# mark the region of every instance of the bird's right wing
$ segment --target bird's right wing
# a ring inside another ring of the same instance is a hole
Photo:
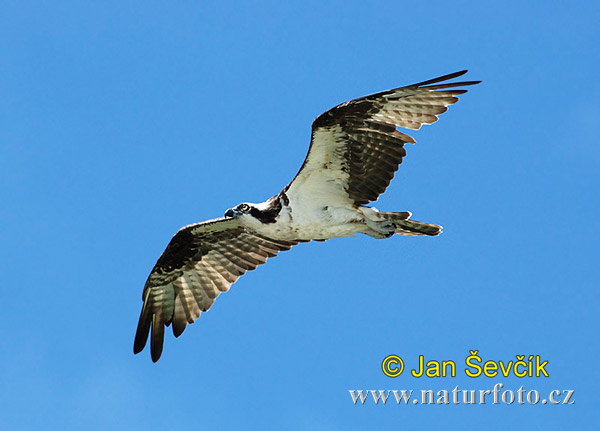
[[[142,297],[144,301],[134,342],[134,353],[139,353],[145,346],[149,334],[151,331],[151,356],[155,363],[160,357],[162,352],[165,326],[172,324],[173,333],[177,337],[182,333],[188,323],[193,323],[200,315],[202,311],[207,311],[221,292],[227,291],[234,282],[247,271],[252,270],[281,251],[288,250],[297,243],[292,241],[273,240],[248,231],[232,218],[221,218],[187,226],[179,230],[172,239],[152,270],[145,285]]]

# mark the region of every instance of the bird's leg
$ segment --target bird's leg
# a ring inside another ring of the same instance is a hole
[[[371,237],[379,239],[388,238],[394,235],[396,229],[396,225],[390,220],[376,221],[366,218],[366,224],[368,228],[365,233]]]

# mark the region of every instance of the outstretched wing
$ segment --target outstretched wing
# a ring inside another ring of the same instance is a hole
[[[316,199],[322,195],[324,201],[337,197],[361,206],[377,199],[385,190],[406,153],[404,143],[416,143],[413,138],[399,131],[398,127],[417,130],[424,124],[431,124],[438,120],[438,115],[446,111],[448,106],[457,102],[457,96],[468,91],[457,87],[476,84],[481,81],[470,81],[438,84],[465,74],[466,70],[407,86],[378,93],[343,103],[323,113],[313,121],[311,143],[308,154],[300,170],[292,182],[284,190],[290,199]]]
[[[139,353],[145,346],[148,336],[151,330],[151,356],[155,363],[160,357],[162,352],[165,326],[172,324],[173,333],[177,337],[181,335],[188,323],[193,323],[203,311],[207,311],[221,292],[225,292],[244,273],[266,262],[267,258],[275,256],[279,251],[289,250],[296,242],[270,239],[248,231],[233,218],[221,218],[187,226],[178,231],[156,263],[146,282],[143,293],[143,305],[134,342],[134,353]]]

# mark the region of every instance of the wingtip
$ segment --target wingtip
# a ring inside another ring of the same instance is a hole
[[[150,322],[145,320],[143,313],[139,321],[134,340],[133,350],[134,354],[140,353],[145,347],[149,333],[150,327]]]
[[[414,84],[408,87],[421,87],[446,81],[465,75],[468,71],[468,69],[463,70],[441,76]],[[443,84],[439,86],[433,86],[428,88],[444,88],[445,86],[452,87],[450,86],[468,85],[472,85],[480,83],[482,81],[464,81],[466,82],[453,83],[449,83]]]
[[[464,69],[457,72],[452,73],[454,74],[449,74],[452,75],[454,76],[452,77],[456,77],[461,76],[467,73],[468,73],[468,69]]]
[[[133,348],[133,354],[137,354],[144,350],[147,341],[148,333],[145,334],[145,335],[138,331],[135,338]]]
[[[153,316],[150,343],[151,357],[153,362],[157,362],[160,358],[162,353],[164,340],[164,329],[165,327],[162,321],[160,321],[159,317],[155,314]]]
[[[154,363],[158,361],[162,354],[164,338],[164,325],[160,322],[158,322],[154,314],[152,318],[147,320],[143,319],[144,315],[142,315],[139,322],[134,341],[133,349],[133,353],[137,354],[143,351],[147,343],[148,338],[151,331],[150,344],[150,348],[151,358]]]
[[[179,324],[174,321],[173,322],[172,329],[174,337],[176,338],[180,337],[183,333],[186,328],[186,323],[182,324],[184,325]]]

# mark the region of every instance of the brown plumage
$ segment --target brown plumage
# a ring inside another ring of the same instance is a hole
[[[142,298],[144,302],[137,328],[134,344],[134,353],[140,352],[146,344],[148,335],[151,331],[151,359],[156,362],[161,356],[163,346],[164,328],[172,323],[173,332],[176,337],[180,336],[188,323],[192,323],[205,311],[210,308],[219,294],[226,291],[243,273],[254,269],[281,251],[288,250],[298,242],[274,240],[249,232],[238,224],[235,219],[221,218],[184,227],[174,236],[154,267],[145,285]]]
[[[438,116],[447,110],[447,106],[455,103],[459,100],[456,96],[466,93],[467,90],[455,88],[477,84],[481,81],[467,81],[435,85],[434,84],[464,75],[467,70],[454,73],[403,87],[382,92],[345,102],[323,113],[313,121],[311,147],[299,173],[306,168],[311,169],[311,151],[315,142],[324,134],[335,134],[335,140],[343,151],[347,160],[340,168],[349,174],[347,192],[356,205],[363,205],[376,200],[386,189],[407,152],[403,147],[405,143],[416,143],[413,138],[397,130],[398,127],[417,130],[424,124],[431,124],[438,120]]]

